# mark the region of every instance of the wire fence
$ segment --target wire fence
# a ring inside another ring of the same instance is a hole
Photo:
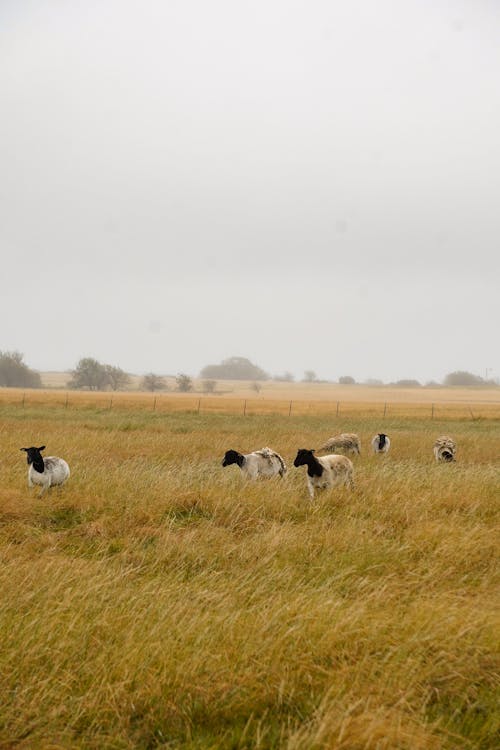
[[[172,413],[179,412],[203,414],[218,414],[252,416],[264,415],[299,416],[330,416],[341,419],[358,416],[388,419],[400,418],[445,419],[500,419],[500,401],[471,401],[453,400],[403,402],[399,401],[376,401],[273,399],[261,397],[247,398],[193,394],[104,392],[26,390],[0,388],[0,406],[18,407],[22,409],[39,406],[67,409],[92,409],[114,411],[118,410],[144,412]]]

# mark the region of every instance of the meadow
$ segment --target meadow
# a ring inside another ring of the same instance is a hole
[[[500,417],[496,394],[427,394],[404,401],[398,393],[348,399],[346,389],[339,412],[335,393],[320,397],[295,390],[249,399],[244,414],[240,392],[231,401],[166,394],[154,404],[152,395],[21,392],[0,391],[0,587],[0,748],[86,748],[272,749],[414,750],[500,747],[498,566]],[[292,465],[298,447],[313,447],[341,430],[360,434],[363,455],[354,458],[356,490],[337,489],[308,501],[304,471]],[[69,461],[73,475],[65,486],[40,497],[27,489],[25,458],[19,447],[41,444]],[[267,445],[282,453],[290,468],[284,480],[246,483],[235,465],[222,470],[221,459],[227,448],[249,451]],[[458,443],[457,463],[437,465],[432,454],[434,438],[450,433]],[[391,453],[386,457],[370,455],[369,438],[380,429],[392,436]]]

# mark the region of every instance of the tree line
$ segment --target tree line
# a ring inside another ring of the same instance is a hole
[[[265,380],[292,382],[296,379],[289,371],[273,377],[244,357],[231,357],[216,365],[207,365],[200,373],[202,391],[212,393],[216,391],[218,380],[241,380],[253,382],[252,388],[258,393],[261,389],[260,383]],[[108,390],[115,391],[128,389],[132,386],[131,376],[120,367],[102,363],[92,357],[83,357],[76,365],[67,384],[68,389],[99,391]],[[23,354],[16,351],[0,351],[0,387],[42,388],[40,373],[25,364]],[[454,371],[445,376],[442,383],[430,382],[426,386],[496,386],[497,382],[483,378],[467,371]],[[151,372],[142,377],[139,384],[139,390],[154,392],[169,389],[165,377]],[[179,373],[175,378],[175,390],[188,393],[194,389],[193,379],[185,373]],[[403,379],[386,384],[398,387],[423,387],[422,383],[413,379]],[[333,381],[320,381],[313,370],[305,370],[302,382],[315,383]],[[341,385],[356,385],[356,381],[352,376],[342,375],[337,382]],[[369,385],[384,385],[383,380],[371,379],[362,384]]]

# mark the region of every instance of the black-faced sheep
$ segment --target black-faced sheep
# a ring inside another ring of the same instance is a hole
[[[25,451],[27,455],[28,471],[28,485],[31,489],[34,485],[41,485],[41,496],[49,487],[57,485],[62,485],[70,477],[70,470],[66,461],[58,457],[52,456],[43,458],[41,452],[46,446],[22,448],[20,450]]]
[[[437,462],[450,462],[455,461],[456,445],[455,441],[450,436],[440,436],[435,441],[433,449],[434,455]]]
[[[237,464],[241,470],[248,478],[253,480],[262,477],[269,478],[278,475],[283,477],[287,470],[287,466],[282,456],[271,449],[267,447],[260,450],[247,454],[242,454],[234,450],[229,450],[226,452],[222,462],[223,468],[232,464]]]
[[[314,457],[314,450],[303,449],[299,449],[296,457],[294,461],[294,466],[298,467],[303,465],[307,465],[307,482],[309,494],[313,501],[315,489],[328,489],[342,484],[348,486],[352,489],[354,487],[353,474],[354,469],[351,461],[346,456],[334,454],[318,457]]]
[[[360,454],[360,439],[358,435],[351,433],[341,433],[341,434],[334,436],[326,441],[318,450],[324,451],[335,452],[340,451],[345,453]]]
[[[391,443],[389,436],[383,433],[379,433],[373,437],[371,443],[374,454],[387,454],[389,451]]]

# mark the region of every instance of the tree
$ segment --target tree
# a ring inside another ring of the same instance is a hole
[[[303,381],[306,382],[313,382],[317,380],[317,376],[315,372],[312,370],[307,370],[304,372],[304,376]]]
[[[166,384],[164,378],[160,376],[153,373],[149,373],[142,378],[141,383],[141,389],[153,392],[155,391],[162,390],[166,388]]]
[[[106,366],[102,364],[93,358],[87,357],[79,360],[76,367],[72,372],[72,378],[68,383],[68,387],[74,389],[103,390],[108,386],[110,382]]]
[[[216,389],[217,383],[217,381],[212,379],[208,379],[203,381],[202,385],[204,393],[214,393]]]
[[[446,375],[443,382],[447,386],[471,386],[484,385],[485,381],[481,377],[466,371],[456,371]]]
[[[120,390],[130,384],[130,376],[119,367],[109,365],[105,365],[106,370],[110,387],[114,391]]]
[[[23,361],[24,355],[16,351],[0,351],[0,386],[7,387],[40,388],[42,384],[40,374],[27,366]]]
[[[351,385],[356,383],[355,379],[351,376],[342,376],[338,379],[339,384]]]
[[[255,382],[250,386],[252,390],[253,390],[258,394],[259,394],[262,388],[262,387],[259,383]]]
[[[295,379],[294,374],[288,371],[285,371],[284,373],[280,375],[276,375],[274,378],[275,381],[282,382],[293,382]]]
[[[187,375],[181,372],[176,378],[177,390],[181,392],[188,392],[193,390],[193,386],[192,379]]]
[[[398,387],[405,387],[410,388],[417,387],[421,387],[421,383],[417,380],[413,379],[401,379],[391,384]]]
[[[217,379],[248,380],[264,380],[268,379],[267,373],[259,367],[250,362],[248,359],[241,357],[232,357],[222,361],[219,365],[209,365],[203,368],[200,374],[202,378]]]

